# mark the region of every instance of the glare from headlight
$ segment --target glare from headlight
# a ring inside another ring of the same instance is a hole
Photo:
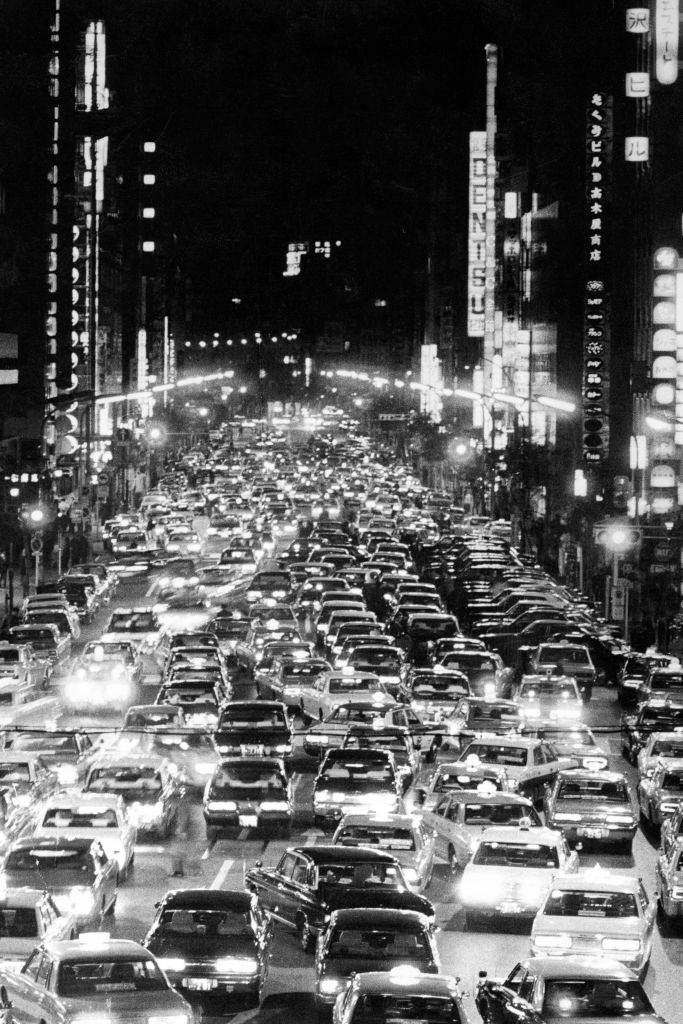
[[[215,764],[206,762],[198,762],[195,766],[196,770],[198,774],[207,775],[211,775],[215,767]]]
[[[64,786],[76,784],[77,779],[77,771],[74,765],[70,764],[62,764],[57,766],[57,774],[59,783]]]
[[[215,964],[215,968],[217,972],[222,974],[237,973],[256,973],[259,968],[258,962],[252,958],[227,957],[218,959]]]
[[[157,961],[159,965],[163,970],[174,971],[181,971],[185,969],[186,965],[186,961],[182,958],[164,957],[157,957]]]
[[[572,944],[571,936],[566,935],[546,935],[540,934],[532,937],[532,941],[538,948],[545,949],[561,948],[566,949],[571,948]]]
[[[419,876],[417,870],[412,867],[408,866],[403,868],[403,873],[406,880],[407,881],[412,884],[417,884],[419,880]]]
[[[326,978],[321,980],[319,988],[321,994],[332,994],[338,991],[343,987],[344,983],[342,979]]]

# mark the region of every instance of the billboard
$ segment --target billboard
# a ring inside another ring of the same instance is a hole
[[[482,131],[470,132],[468,239],[468,299],[467,334],[471,337],[484,337],[484,312],[486,261],[486,132]]]

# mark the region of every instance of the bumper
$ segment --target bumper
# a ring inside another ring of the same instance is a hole
[[[503,898],[493,903],[478,903],[470,902],[463,904],[467,913],[489,918],[502,918],[520,917],[531,918],[535,917],[542,903],[545,894],[545,890],[532,899],[528,898],[520,899],[513,898],[507,899]]]
[[[345,814],[362,815],[371,815],[376,814],[380,811],[384,813],[400,813],[401,808],[398,801],[394,804],[390,805],[371,803],[361,805],[357,804],[352,805],[336,804],[318,804],[314,802],[313,806],[314,816],[316,820],[337,824]]]
[[[195,996],[242,994],[259,995],[265,979],[265,972],[261,970],[255,974],[214,975],[208,972],[203,972],[178,974],[173,972],[166,972],[173,987],[187,998]]]
[[[623,964],[636,972],[642,971],[649,958],[647,947],[641,947],[640,951],[629,952],[623,951],[607,950],[598,945],[592,947],[585,944],[565,950],[556,950],[537,947],[532,938],[531,947],[531,956],[555,956],[559,957],[580,956],[603,958],[616,961]]]
[[[204,817],[207,828],[222,829],[251,827],[252,828],[265,828],[271,826],[291,825],[292,815],[291,811],[273,812],[232,812],[210,813],[204,812]]]
[[[548,823],[548,827],[561,831],[569,843],[574,843],[586,840],[592,842],[603,843],[607,845],[615,843],[625,843],[632,840],[637,830],[637,826],[635,822],[630,826],[591,822],[583,823],[554,822]]]

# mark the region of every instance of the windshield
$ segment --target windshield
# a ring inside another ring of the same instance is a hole
[[[668,708],[644,708],[640,715],[640,724],[657,728],[663,731],[673,730],[677,727],[683,726],[683,708]]]
[[[524,818],[531,818],[532,822],[536,823],[537,815],[532,807],[515,803],[505,804],[467,803],[464,809],[464,822],[468,825],[480,826],[515,825]]]
[[[542,664],[585,665],[590,666],[590,659],[587,649],[558,646],[550,648],[544,648],[539,652],[538,663]]]
[[[58,753],[78,753],[78,747],[75,735],[68,733],[50,733],[46,734],[32,733],[19,733],[9,738],[8,746],[13,750],[49,752]]]
[[[653,744],[650,754],[666,758],[674,758],[683,757],[683,737],[680,741],[666,740],[656,740]]]
[[[638,917],[638,909],[635,894],[629,893],[602,891],[578,891],[551,890],[542,913],[551,916],[601,918],[623,918]]]
[[[679,793],[683,792],[683,773],[679,773],[667,772],[662,779],[662,788],[669,791],[674,791]]]
[[[15,649],[0,648],[0,661],[8,664],[17,663],[19,660],[19,651]]]
[[[429,680],[427,681],[416,681],[413,686],[412,693],[413,699],[418,701],[455,702],[468,693],[469,687],[465,682],[446,680]]]
[[[559,867],[559,859],[556,847],[543,844],[533,844],[505,843],[490,841],[485,841],[480,844],[471,862],[478,865],[524,868],[546,868]]]
[[[330,959],[353,958],[362,958],[366,960],[379,961],[402,959],[431,961],[432,956],[428,939],[421,930],[395,930],[346,928],[334,930],[326,953]]]
[[[620,1017],[629,1018],[654,1012],[639,982],[604,979],[582,979],[560,978],[546,981],[545,994],[542,1013],[556,1019],[570,1018],[574,1021],[583,1019]]]
[[[456,1001],[452,998],[437,996],[405,995],[378,993],[368,993],[360,997],[353,1014],[353,1024],[403,1024],[408,1021],[418,1024],[460,1024],[461,1018]]]
[[[112,617],[108,629],[112,632],[125,631],[134,633],[143,632],[155,631],[158,627],[153,613],[115,613]]]
[[[80,960],[70,963],[60,963],[57,981],[57,991],[59,995],[70,998],[93,997],[101,994],[106,996],[120,992],[155,992],[167,990],[168,984],[161,972],[152,959],[126,960],[117,959],[109,962],[104,961],[86,962]]]
[[[337,842],[350,845],[368,845],[394,851],[415,851],[414,835],[411,829],[397,826],[372,825],[345,826],[338,836]]]
[[[333,694],[375,690],[378,689],[378,681],[370,677],[336,676],[329,679],[329,693]]]
[[[70,808],[66,807],[50,808],[46,811],[40,827],[69,828],[84,828],[88,829],[95,828],[114,828],[118,827],[117,813],[113,808],[84,806]]]
[[[222,713],[218,729],[231,728],[235,729],[246,728],[252,730],[256,728],[263,728],[270,729],[276,727],[287,727],[283,711],[276,708],[268,710],[257,705],[250,707],[226,708]]]
[[[330,765],[321,775],[319,779],[319,788],[330,788],[336,790],[366,792],[393,785],[394,778],[392,769],[386,761],[351,763],[336,762]]]
[[[269,793],[276,794],[280,800],[286,796],[286,786],[285,781],[278,771],[267,765],[262,766],[256,763],[238,765],[223,765],[216,775],[211,784],[209,798],[240,795],[247,799],[255,794]]]
[[[546,698],[557,699],[564,699],[577,698],[578,694],[575,685],[569,682],[565,683],[548,680],[540,680],[522,684],[519,693],[521,699],[532,700]]]
[[[250,628],[250,624],[249,620],[217,619],[212,622],[211,627],[217,636],[223,638],[228,638],[243,639],[248,633]]]
[[[330,886],[342,886],[375,888],[380,887],[403,890],[404,886],[398,868],[390,864],[364,861],[357,863],[339,863],[318,864],[318,876],[321,883]]]
[[[629,802],[629,795],[624,783],[619,781],[592,779],[567,779],[561,781],[558,790],[558,799],[579,800],[622,803]]]
[[[138,768],[132,767],[117,767],[93,769],[88,782],[88,790],[92,792],[120,792],[125,795],[161,794],[162,782],[159,772],[153,768]]]
[[[87,644],[83,653],[83,658],[105,659],[109,660],[114,659],[131,665],[134,661],[134,654],[128,643],[124,642],[99,642]]]
[[[361,663],[365,666],[381,668],[390,668],[395,671],[399,671],[402,663],[400,655],[388,648],[383,647],[379,649],[374,649],[364,646],[350,656],[348,664]]]
[[[7,873],[22,872],[35,872],[41,879],[49,873],[72,874],[79,876],[79,882],[82,875],[86,884],[94,874],[93,861],[87,848],[69,849],[45,849],[39,848],[26,848],[10,851],[5,862],[5,869]],[[45,881],[39,888],[51,888]]]
[[[194,940],[198,939],[228,937],[243,937],[254,938],[254,933],[250,921],[250,911],[227,908],[213,910],[184,907],[180,909],[170,909],[163,912],[158,926],[165,935],[190,937]]]
[[[671,688],[683,688],[683,674],[676,674],[668,672],[666,673],[654,673],[651,679],[651,690],[667,690]]]
[[[471,743],[461,755],[461,759],[465,760],[470,755],[476,755],[483,763],[519,767],[524,767],[527,762],[527,748],[512,745]]]

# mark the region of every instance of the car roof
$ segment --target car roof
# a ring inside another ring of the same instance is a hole
[[[133,958],[137,959],[154,960],[153,955],[144,947],[135,941],[126,939],[115,939],[100,937],[96,934],[85,939],[45,941],[43,944],[53,958],[61,962],[68,961],[128,960]]]
[[[576,779],[580,781],[592,781],[596,780],[614,782],[627,782],[626,776],[622,772],[579,768],[561,770],[558,777],[565,779]]]
[[[519,736],[499,735],[492,733],[483,733],[478,736],[472,738],[471,745],[492,743],[498,746],[505,746],[529,749],[536,747],[541,741],[536,738]],[[463,765],[466,762],[458,762]]]
[[[356,975],[353,981],[354,988],[361,993],[375,993],[379,994],[398,993],[404,996],[418,995],[437,996],[453,998],[458,994],[455,979],[446,975],[424,974],[417,971],[414,976],[414,980],[408,981],[407,977],[401,978],[400,982],[393,980],[391,971],[375,971],[371,972],[362,972]]]
[[[55,849],[89,850],[93,844],[98,841],[92,837],[61,836],[29,837],[24,837],[17,840],[10,846],[10,851],[38,849],[50,850]]]
[[[629,968],[615,960],[601,957],[579,956],[564,957],[544,956],[536,956],[522,960],[522,964],[534,974],[545,979],[589,979],[636,980],[636,975]]]
[[[339,845],[322,845],[289,847],[288,851],[306,857],[316,864],[330,862],[334,863],[381,862],[388,864],[396,864],[396,857],[384,851],[376,851],[361,847],[350,847]]]
[[[352,826],[391,826],[399,828],[416,828],[420,823],[420,816],[400,813],[383,813],[374,815],[349,813],[343,815],[339,825]]]
[[[161,903],[165,909],[172,908],[191,908],[248,910],[254,901],[254,895],[244,891],[201,888],[170,890],[162,898]]]
[[[122,798],[119,794],[73,791],[75,792],[60,793],[45,799],[43,809],[64,807],[69,808],[76,806],[82,806],[90,804],[103,806],[117,809],[122,802]]]
[[[621,874],[614,874],[610,871],[596,868],[586,870],[571,874],[559,873],[553,877],[552,888],[568,891],[582,891],[601,892],[608,891],[628,893],[634,893],[638,891],[640,883],[638,877]]]
[[[44,889],[34,889],[27,887],[8,887],[1,892],[0,897],[0,910],[11,908],[27,908],[34,907],[49,895]]]
[[[476,790],[454,790],[448,794],[452,801],[464,804],[469,803],[488,806],[495,805],[508,805],[512,804],[533,809],[533,802],[517,793],[496,791],[489,793],[481,793]]]
[[[357,926],[371,927],[376,926],[382,928],[393,926],[398,928],[411,926],[427,930],[431,924],[428,917],[420,912],[415,910],[387,908],[369,908],[355,907],[353,908],[344,908],[334,911],[331,916],[331,924],[346,928]]]

